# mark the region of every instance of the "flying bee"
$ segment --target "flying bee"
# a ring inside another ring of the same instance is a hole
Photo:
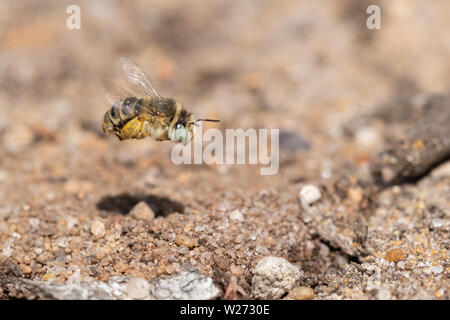
[[[141,139],[145,137],[150,136],[158,141],[170,140],[186,144],[192,139],[197,122],[204,121],[219,122],[219,120],[205,119],[195,119],[194,115],[183,108],[181,104],[174,99],[162,97],[155,89],[146,75],[138,65],[128,58],[122,57],[121,61],[124,74],[129,86],[137,91],[141,96],[139,97],[129,95],[119,99],[112,100],[113,106],[104,114],[103,127],[104,133],[115,135],[121,140],[130,139]]]

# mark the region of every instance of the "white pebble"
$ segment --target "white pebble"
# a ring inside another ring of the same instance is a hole
[[[321,194],[320,190],[317,186],[313,185],[305,185],[301,190],[299,194],[300,200],[303,206],[307,207],[317,201],[321,198]]]
[[[8,247],[3,248],[2,253],[4,256],[9,257],[11,256],[13,251],[11,247],[10,246],[6,246]]]
[[[36,218],[30,218],[28,221],[31,226],[35,228],[37,228],[39,226],[40,222],[40,220]]]
[[[433,228],[441,228],[443,225],[443,223],[441,219],[432,219],[431,224]]]
[[[294,287],[301,276],[301,272],[297,266],[293,265],[288,261],[279,257],[266,257],[258,262],[254,271],[254,275],[252,281],[252,292],[254,297],[263,299],[274,298],[281,298],[285,293],[290,291]]]
[[[129,297],[133,299],[144,299],[149,296],[150,292],[150,285],[147,280],[140,278],[133,278],[128,281],[126,290],[128,297]]]
[[[73,217],[69,216],[66,218],[66,222],[67,228],[68,230],[72,229],[74,226],[78,224],[78,219],[77,219]]]
[[[363,127],[356,131],[355,135],[355,139],[357,144],[363,147],[373,147],[379,144],[380,144],[380,135],[378,130],[374,127]]]
[[[439,266],[435,266],[431,268],[431,271],[435,274],[439,274],[443,272],[443,268],[440,264]]]
[[[230,219],[233,220],[240,221],[244,221],[244,217],[240,210],[239,209],[235,209],[237,210],[232,211],[229,216],[230,216]]]
[[[104,223],[98,220],[97,220],[93,222],[91,226],[91,232],[94,236],[96,238],[102,238],[105,234],[105,227]]]

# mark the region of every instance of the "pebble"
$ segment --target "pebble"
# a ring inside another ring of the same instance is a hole
[[[293,265],[288,261],[279,257],[265,257],[258,262],[254,271],[254,275],[252,281],[252,292],[254,297],[262,299],[277,298],[281,298],[285,293],[290,291],[295,286],[296,282],[300,279],[301,275],[299,268]]]
[[[35,228],[37,228],[39,226],[40,222],[40,220],[36,218],[30,218],[28,221],[31,226]]]
[[[28,275],[32,273],[32,268],[29,266],[23,266],[22,269],[23,273]]]
[[[244,217],[240,210],[238,209],[235,210],[230,213],[230,219],[233,220],[240,221],[244,221]]]
[[[436,228],[441,228],[443,225],[443,223],[441,219],[432,219],[431,223],[432,227],[433,228],[438,229]]]
[[[443,272],[443,268],[440,264],[439,266],[433,266],[431,269],[431,271],[435,274],[439,274]]]
[[[239,277],[243,275],[244,273],[244,269],[242,267],[234,265],[231,265],[230,268],[231,273],[235,275],[237,277]]]
[[[297,287],[292,289],[289,293],[284,299],[285,300],[309,300],[313,299],[314,295],[314,290],[308,287]]]
[[[363,127],[359,129],[355,132],[355,138],[356,142],[359,146],[367,148],[371,148],[380,144],[381,140],[381,138],[379,132],[375,127],[367,126],[368,127]]]
[[[75,218],[71,216],[68,216],[66,219],[66,225],[68,230],[72,229],[72,228],[78,224],[78,219]]]
[[[128,269],[128,268],[127,264],[121,261],[118,262],[113,266],[116,271],[120,273],[125,273]]]
[[[91,228],[91,232],[94,236],[97,240],[98,239],[102,238],[105,234],[105,227],[104,223],[98,220],[96,220],[92,223]]]
[[[46,274],[42,277],[43,281],[52,281],[56,280],[56,276],[55,275],[51,273],[48,273]]]
[[[140,201],[133,207],[129,213],[130,215],[131,216],[135,218],[140,220],[153,221],[155,217],[155,214],[152,209],[148,206],[146,202],[142,201]]]
[[[133,278],[128,281],[126,291],[127,295],[132,299],[137,299],[141,300],[144,299],[149,296],[150,290],[150,285],[148,281],[144,279],[140,278]]]
[[[450,176],[450,161],[448,161],[435,168],[431,173],[431,175],[434,177],[441,177]]]
[[[363,198],[363,190],[360,188],[350,188],[348,191],[348,195],[351,200],[355,203],[361,203],[361,202]]]
[[[179,253],[184,255],[185,254],[189,253],[189,248],[187,246],[183,245],[178,249],[178,251]]]
[[[175,239],[175,243],[180,246],[184,246],[183,245],[191,249],[198,246],[198,241],[186,235],[182,234],[178,234]]]
[[[313,185],[305,185],[301,190],[299,194],[299,197],[301,202],[304,207],[307,207],[317,201],[321,198],[321,194],[320,190],[317,186]]]
[[[3,248],[2,253],[4,256],[9,257],[11,256],[13,251],[11,247],[9,246],[7,246]]]
[[[385,255],[385,259],[389,261],[393,261],[394,262],[405,259],[406,255],[404,253],[401,249],[391,249],[393,250],[388,250]]]

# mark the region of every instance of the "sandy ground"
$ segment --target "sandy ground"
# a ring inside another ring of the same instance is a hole
[[[0,298],[41,298],[35,293],[18,289],[18,280],[65,282],[76,277],[82,281],[107,281],[116,275],[151,280],[178,274],[188,265],[206,277],[211,277],[224,295],[231,282],[235,294],[230,296],[253,300],[252,281],[257,263],[266,256],[283,257],[303,272],[294,287],[308,287],[314,290],[314,299],[449,299],[450,164],[447,160],[450,154],[450,99],[445,95],[450,87],[450,38],[449,1],[376,1],[382,8],[382,30],[368,30],[365,26],[367,1],[231,1],[81,1],[81,30],[68,30],[65,25],[69,1],[1,1],[0,6],[0,263]],[[157,142],[150,139],[122,142],[101,132],[103,115],[110,106],[104,98],[104,82],[120,80],[120,56],[134,58],[149,74],[163,95],[173,97],[199,116],[221,119],[220,124],[207,124],[203,128],[280,128],[280,170],[275,176],[261,176],[258,165],[174,165],[170,160],[171,142]],[[311,183],[321,190],[321,198],[307,207],[301,203],[298,192]]]

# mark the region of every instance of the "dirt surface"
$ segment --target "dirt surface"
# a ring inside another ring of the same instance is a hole
[[[446,95],[450,87],[450,40],[449,1],[369,1],[381,5],[382,30],[367,30],[365,23],[368,1],[232,1],[81,1],[81,30],[66,29],[68,1],[1,1],[0,6],[0,182],[0,298],[44,298],[31,290],[33,281],[65,282],[73,279],[106,282],[117,275],[150,280],[177,275],[188,266],[214,282],[223,291],[219,297],[253,299],[252,284],[256,264],[266,256],[282,257],[299,268],[302,275],[295,286],[313,288],[315,299],[449,299],[450,163],[450,98]],[[198,116],[221,119],[220,124],[205,124],[204,128],[280,128],[280,170],[275,176],[261,176],[258,165],[174,165],[169,156],[174,143],[146,140],[122,142],[101,132],[103,115],[110,106],[104,98],[103,83],[120,79],[120,56],[131,57],[145,68],[162,94],[173,97]],[[322,192],[319,200],[306,206],[298,196],[303,187],[313,184]],[[311,298],[310,289],[294,289],[289,298],[304,292]],[[30,280],[25,290],[18,290],[17,283]]]

